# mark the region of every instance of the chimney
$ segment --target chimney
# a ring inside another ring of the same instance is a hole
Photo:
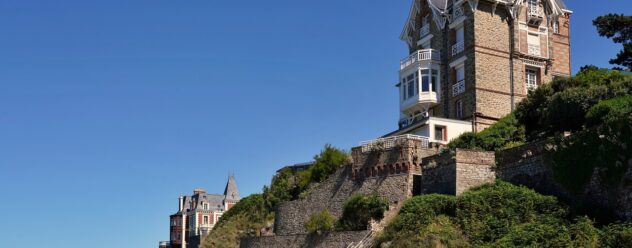
[[[179,210],[180,212],[183,211],[184,202],[183,201],[183,197],[181,194],[179,197]]]

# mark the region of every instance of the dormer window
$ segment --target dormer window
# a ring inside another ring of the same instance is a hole
[[[203,210],[209,210],[209,204],[207,203],[203,203]]]

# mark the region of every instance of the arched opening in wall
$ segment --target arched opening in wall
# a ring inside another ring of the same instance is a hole
[[[396,174],[402,173],[401,172],[401,168],[399,164],[395,164],[396,170]]]

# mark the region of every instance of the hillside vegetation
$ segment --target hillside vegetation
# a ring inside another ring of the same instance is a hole
[[[314,164],[304,171],[295,173],[290,169],[286,168],[278,172],[273,178],[270,187],[264,186],[262,194],[253,194],[240,200],[236,205],[222,215],[218,222],[210,233],[203,241],[201,247],[204,248],[231,248],[238,247],[240,238],[244,237],[259,236],[261,229],[268,227],[274,222],[274,210],[277,205],[285,201],[296,200],[303,196],[308,190],[310,186],[321,182],[334,172],[339,168],[348,163],[348,154],[344,151],[326,144],[326,146],[320,153],[314,157]]]
[[[586,67],[574,77],[559,79],[539,87],[519,103],[515,111],[480,133],[467,133],[452,141],[448,146],[453,149],[458,148],[476,149],[496,151],[517,146],[529,142],[539,140],[548,140],[556,150],[551,151],[549,164],[552,168],[556,180],[572,192],[580,192],[590,180],[594,171],[597,171],[602,180],[612,186],[619,185],[632,160],[632,77],[626,76],[619,71]],[[562,135],[566,132],[573,134],[569,136]]]
[[[566,207],[558,202],[555,197],[541,195],[532,190],[522,186],[517,186],[500,181],[470,190],[459,196],[431,194],[413,197],[405,202],[400,212],[377,239],[378,246],[385,247],[632,247],[632,224],[611,224],[598,229],[588,217],[572,217]]]

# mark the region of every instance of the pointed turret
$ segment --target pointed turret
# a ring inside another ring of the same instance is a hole
[[[240,200],[240,197],[236,182],[233,175],[230,175],[225,189],[224,194],[226,198],[224,199],[232,201],[236,201]]]

